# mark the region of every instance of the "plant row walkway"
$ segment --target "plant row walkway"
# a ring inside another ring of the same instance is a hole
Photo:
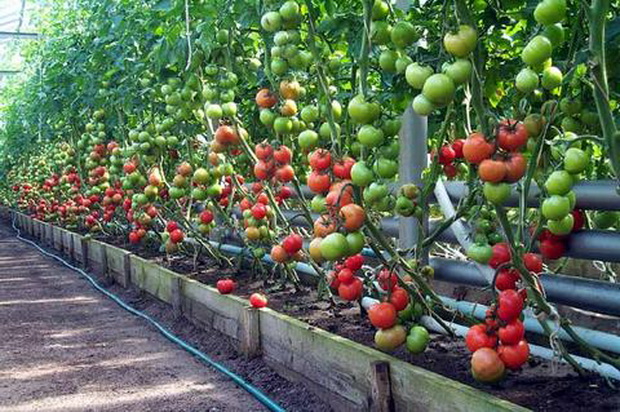
[[[15,238],[11,228],[0,226],[0,412],[12,412],[42,410],[49,412],[94,410],[101,411],[170,411],[174,410],[231,411],[263,410],[261,405],[231,381],[220,375],[168,341],[140,319],[126,312],[93,289],[83,278]]]

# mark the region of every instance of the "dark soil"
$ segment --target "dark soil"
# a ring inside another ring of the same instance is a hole
[[[613,388],[599,376],[579,377],[566,365],[531,357],[528,365],[519,372],[511,373],[497,385],[483,385],[473,379],[469,370],[470,354],[461,339],[452,340],[442,335],[434,335],[427,350],[421,355],[412,355],[402,348],[391,354],[398,358],[536,411],[620,411],[620,391]],[[282,287],[276,282],[268,283],[252,276],[252,270],[220,267],[207,260],[199,259],[195,267],[191,258],[175,256],[168,260],[157,250],[129,245],[124,237],[103,239],[107,242],[129,250],[143,257],[148,258],[179,273],[185,274],[206,284],[213,285],[219,278],[232,277],[240,284],[235,294],[247,298],[251,293],[262,290],[268,294],[271,308],[293,316],[309,324],[369,346],[373,346],[375,329],[366,319],[361,317],[357,305],[342,302],[334,304],[318,300],[315,288],[304,286],[301,293],[291,286]],[[230,367],[245,376],[251,375],[253,382],[272,395],[281,392],[294,394],[294,386],[278,376],[267,379],[253,377],[255,367],[262,371],[265,366],[258,360],[247,362],[236,357],[234,349],[225,339],[218,339],[215,343],[200,330],[185,321],[171,320],[168,307],[151,298],[135,295],[134,304],[145,305],[147,312],[153,310],[156,316],[165,320],[175,332],[195,343],[205,345],[209,354],[220,351]],[[308,398],[288,405],[286,400],[295,399],[295,395],[276,398],[289,410],[328,410]],[[115,291],[122,295],[127,292],[115,287]]]
[[[493,386],[481,384],[473,379],[469,370],[470,354],[461,338],[454,340],[442,335],[434,334],[427,350],[422,355],[412,355],[402,347],[391,355],[434,372],[469,385],[520,405],[538,411],[620,411],[620,391],[613,388],[599,376],[580,377],[567,365],[532,357],[527,366],[517,373],[510,373],[498,384]],[[201,263],[196,268],[188,258],[175,257],[168,261],[159,256],[155,260],[177,272],[185,274],[206,284],[214,285],[217,280],[224,277],[233,277],[240,284],[235,294],[247,298],[251,293],[262,290],[268,293],[270,308],[290,315],[311,325],[373,347],[375,329],[366,318],[361,317],[359,307],[355,304],[341,302],[333,305],[323,300],[318,300],[316,289],[311,287],[303,287],[302,294],[292,286],[282,288],[275,283],[271,286],[260,279],[252,278],[252,271],[229,268],[216,268],[213,263]]]

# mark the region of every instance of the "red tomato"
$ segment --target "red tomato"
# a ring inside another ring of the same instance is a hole
[[[295,175],[295,173],[293,167],[287,164],[277,169],[275,175],[277,179],[281,182],[289,182],[293,180]]]
[[[454,160],[456,158],[456,154],[452,146],[448,145],[445,145],[440,148],[439,153],[438,160],[440,164],[444,165],[451,164]]]
[[[250,305],[254,308],[263,308],[267,306],[268,304],[268,300],[266,296],[262,294],[258,293],[253,293],[250,297],[249,302],[250,300]]]
[[[329,174],[325,173],[321,173],[317,171],[313,171],[307,178],[307,183],[310,190],[314,193],[323,193],[328,192],[331,185],[331,179]]]
[[[566,250],[565,245],[563,241],[559,241],[553,240],[547,239],[549,240],[544,240],[540,242],[539,248],[541,253],[544,258],[548,259],[553,260],[561,258],[564,254]]]
[[[495,350],[490,348],[485,347],[479,349],[472,355],[471,364],[471,369],[473,377],[478,381],[491,383],[499,381],[503,377],[505,370],[505,366]]]
[[[206,209],[200,214],[200,219],[201,223],[206,224],[208,224],[212,222],[214,218],[214,216],[212,212],[210,210]]]
[[[498,268],[502,264],[510,262],[512,257],[510,248],[508,244],[504,242],[495,244],[492,248],[493,250],[493,254],[488,264],[494,269]]]
[[[476,324],[471,327],[468,331],[465,338],[466,345],[468,349],[472,352],[476,352],[478,349],[486,347],[489,348],[494,348],[497,344],[497,336],[487,333],[487,329],[486,325],[482,324]]]
[[[446,164],[448,165],[444,165],[443,168],[444,173],[449,179],[453,178],[458,174],[458,170],[455,165],[451,164]]]
[[[491,157],[491,156],[495,151],[494,145],[488,142],[482,133],[472,133],[465,141],[463,148],[463,155],[466,161],[473,164],[479,164],[483,160]]]
[[[362,255],[358,254],[353,256],[348,257],[345,261],[345,266],[349,269],[353,271],[357,271],[357,270],[361,269],[364,262],[364,258]]]
[[[166,231],[170,233],[179,228],[177,222],[173,221],[168,221],[166,227]]]
[[[497,314],[500,320],[507,322],[511,321],[519,317],[523,308],[523,299],[519,293],[515,290],[511,289],[499,292]]]
[[[407,291],[403,288],[397,286],[392,290],[390,295],[389,302],[392,303],[396,310],[399,311],[404,310],[407,306],[409,302],[409,295]]]
[[[521,367],[527,360],[529,356],[529,344],[524,340],[520,340],[517,344],[513,345],[500,345],[498,349],[498,354],[500,358],[506,367],[510,369],[515,370]]]
[[[456,139],[452,144],[452,148],[455,154],[455,158],[459,159],[464,157],[463,156],[463,148],[465,141],[464,139]]]
[[[303,245],[303,237],[298,234],[291,234],[284,239],[282,243],[283,248],[287,253],[291,255],[295,253],[301,249]]]
[[[584,227],[585,221],[585,215],[583,211],[581,210],[576,209],[571,212],[573,216],[574,221],[573,225],[572,232],[575,232],[580,230]]]
[[[256,219],[261,220],[259,219],[263,219],[266,216],[267,212],[266,206],[264,204],[260,203],[256,203],[251,209],[252,216]]]
[[[355,164],[355,160],[349,157],[346,157],[341,160],[335,163],[333,167],[333,172],[335,177],[342,179],[351,179],[351,170],[354,164]]]
[[[516,289],[516,283],[519,279],[519,275],[517,270],[512,269],[501,269],[497,276],[495,285],[497,290],[501,291],[511,289]]]
[[[260,160],[265,160],[265,161],[269,159],[273,156],[274,150],[272,146],[270,144],[266,143],[260,143],[255,146],[255,151],[256,157]]]
[[[498,335],[500,342],[504,345],[511,345],[516,344],[524,338],[525,330],[523,323],[519,320],[515,319],[499,329]]]
[[[283,164],[289,164],[292,159],[292,152],[287,146],[283,145],[281,145],[273,154],[274,158],[278,163]]]
[[[337,277],[339,282],[344,283],[348,283],[352,281],[354,277],[354,275],[353,271],[347,268],[343,268],[338,272]]]
[[[331,166],[332,162],[331,154],[328,150],[324,149],[318,149],[310,154],[309,159],[309,163],[312,169],[320,171],[328,169]]]
[[[543,262],[541,256],[537,254],[533,253],[527,253],[523,255],[523,261],[526,268],[531,272],[538,274],[542,272],[543,268]]]
[[[499,147],[507,151],[512,152],[516,151],[525,145],[528,139],[528,133],[523,123],[513,120],[505,120],[500,123],[496,137],[497,141]]]
[[[342,207],[338,215],[343,219],[342,225],[347,231],[351,232],[359,230],[364,224],[366,216],[364,209],[360,206],[354,203],[351,203],[343,206]]]
[[[231,279],[221,279],[216,282],[216,287],[221,294],[229,294],[233,292],[236,287],[236,283]]]
[[[392,327],[396,323],[397,317],[397,313],[396,309],[392,303],[385,302],[375,304],[369,308],[368,313],[369,319],[372,325],[378,328],[385,329]]]
[[[338,286],[338,294],[341,299],[348,301],[353,301],[358,300],[361,298],[363,290],[363,283],[361,279],[355,276],[352,281],[346,284],[342,283]]]
[[[524,176],[526,171],[527,166],[527,162],[524,156],[520,153],[512,153],[509,158],[505,161],[506,173],[505,180],[510,183],[516,182]]]
[[[379,272],[377,276],[377,280],[382,289],[387,291],[391,290],[398,285],[398,277],[396,273],[392,272],[385,268]]]
[[[184,238],[184,234],[180,229],[176,229],[171,232],[170,233],[170,240],[171,242],[176,244],[182,242]]]

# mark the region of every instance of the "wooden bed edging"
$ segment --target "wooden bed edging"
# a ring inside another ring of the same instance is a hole
[[[339,411],[417,411],[464,412],[527,411],[527,409],[498,398],[469,386],[400,360],[374,349],[309,325],[294,318],[267,308],[257,311],[249,307],[247,300],[231,295],[222,295],[214,288],[167,269],[122,249],[94,240],[86,240],[83,236],[31,218],[15,211],[18,227],[42,243],[49,245],[74,260],[88,265],[89,269],[106,275],[126,288],[130,283],[172,306],[174,310],[199,326],[222,333],[237,343],[241,353],[248,357],[262,356],[265,362],[286,378],[301,382]]]

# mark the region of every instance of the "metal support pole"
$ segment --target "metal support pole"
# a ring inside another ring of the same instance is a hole
[[[427,149],[427,136],[428,132],[427,119],[416,114],[410,104],[403,116],[401,130],[399,135],[400,139],[399,168],[399,182],[401,185],[409,183],[413,183],[421,188],[422,184],[422,175],[428,164]],[[417,219],[412,217],[407,218],[399,217],[399,248],[411,248],[416,244],[419,236]],[[423,225],[426,229],[428,226],[428,221],[424,221]],[[427,259],[426,254],[423,259]]]

